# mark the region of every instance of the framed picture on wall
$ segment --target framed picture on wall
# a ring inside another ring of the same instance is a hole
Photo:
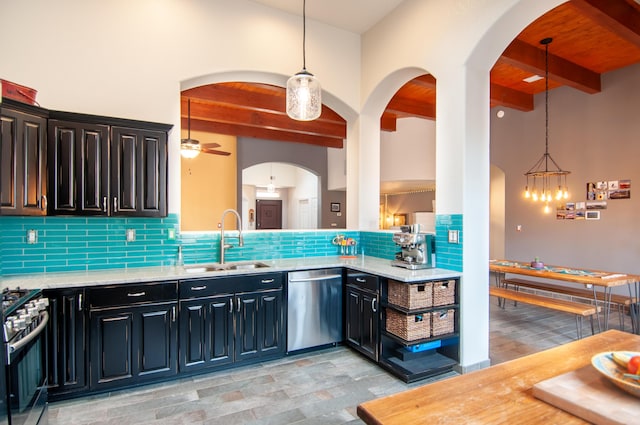
[[[339,212],[341,211],[340,207],[340,203],[331,203],[330,208],[331,212]]]

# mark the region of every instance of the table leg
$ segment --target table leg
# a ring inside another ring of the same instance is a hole
[[[596,311],[599,305],[599,301],[598,301],[596,285],[592,285],[593,297],[596,308]],[[602,332],[602,327],[599,313],[597,312],[596,312],[597,322],[598,332]],[[606,292],[608,288],[604,287],[603,290],[605,295],[604,300],[605,298],[605,303],[607,297]],[[605,327],[608,322],[607,323],[606,306],[605,309]]]
[[[632,333],[636,334],[640,334],[640,321],[639,316],[640,302],[640,298],[637,297],[640,295],[640,282],[636,282],[628,284],[629,293],[631,300],[635,299],[636,303],[630,303],[630,314],[632,329]]]

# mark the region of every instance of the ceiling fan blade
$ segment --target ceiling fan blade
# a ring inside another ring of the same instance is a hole
[[[204,148],[214,148],[221,147],[221,145],[217,143],[213,142],[211,143],[207,143],[200,145]]]
[[[232,153],[218,150],[205,148],[203,148],[205,147],[201,148],[201,152],[205,153],[219,155],[228,156]]]

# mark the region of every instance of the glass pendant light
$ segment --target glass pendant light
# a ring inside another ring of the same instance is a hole
[[[303,66],[302,70],[288,79],[286,90],[286,107],[287,115],[294,120],[303,121],[309,121],[317,119],[321,113],[322,102],[321,97],[321,86],[317,79],[310,73],[306,69],[306,0],[303,0]]]

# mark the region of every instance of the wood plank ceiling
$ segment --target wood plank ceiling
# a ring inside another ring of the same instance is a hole
[[[545,90],[544,78],[528,84],[524,79],[536,75],[544,76],[544,47],[539,43],[543,38],[552,37],[553,41],[549,46],[549,89],[566,86],[591,94],[600,92],[602,74],[640,62],[640,4],[633,0],[571,0],[546,13],[523,30],[506,49],[490,71],[490,107],[502,106],[530,112],[534,107],[534,95]],[[324,104],[321,118],[311,122],[300,122],[289,119],[285,112],[285,88],[261,84],[230,82],[197,87],[181,93],[182,128],[187,128],[187,101],[191,98],[191,129],[216,133],[341,148],[346,137],[346,121]],[[395,131],[397,118],[414,117],[434,120],[436,116],[436,79],[428,74],[413,79],[400,88],[390,101],[381,118],[381,130]]]

